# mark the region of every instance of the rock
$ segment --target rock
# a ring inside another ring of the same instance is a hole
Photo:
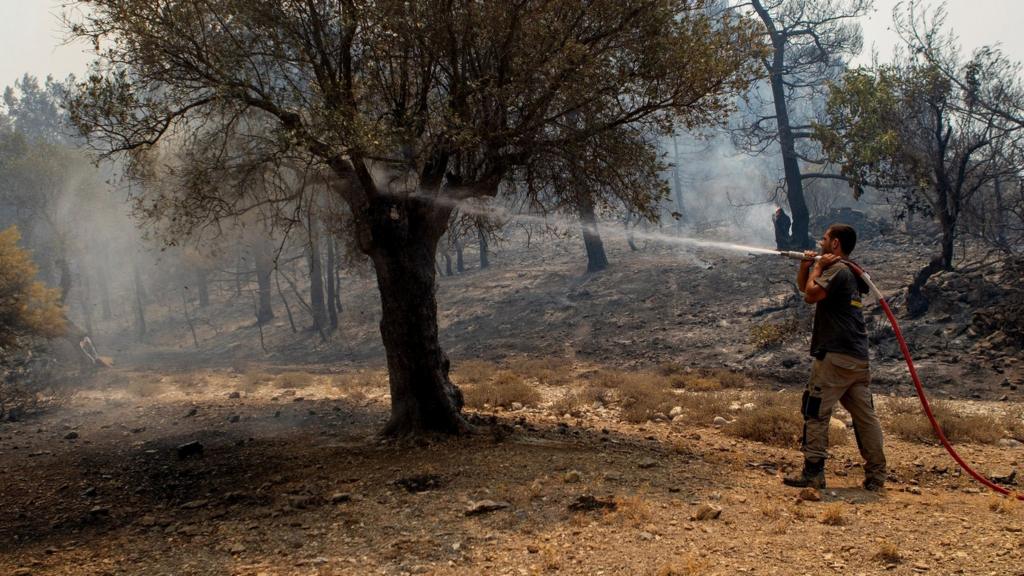
[[[83,490],[81,494],[83,497],[90,498],[97,496],[97,490],[94,486],[90,486]]]
[[[675,418],[683,414],[683,409],[679,406],[674,406],[670,411],[668,415],[669,417],[674,419]]]
[[[228,417],[228,422],[232,423],[236,423],[240,421],[240,416],[237,414],[233,414]]]
[[[577,470],[571,470],[566,472],[563,478],[565,483],[579,483],[582,479],[582,474]]]
[[[906,488],[906,492],[911,493],[909,494],[919,495],[921,494],[921,490],[919,487],[915,486],[910,486]]]
[[[654,539],[654,535],[649,532],[643,531],[641,531],[638,536],[642,540],[649,541]]]
[[[137,428],[133,428],[129,431],[133,434],[138,434],[146,431],[146,427],[135,427]]]
[[[998,445],[1005,448],[1018,448],[1024,445],[1024,444],[1017,440],[1013,438],[1004,438],[999,440]]]
[[[197,441],[192,441],[178,446],[176,451],[178,459],[185,459],[191,457],[202,457],[204,449],[202,444]]]
[[[109,516],[110,513],[108,508],[101,506],[93,506],[89,511],[90,516],[95,517],[105,516]]]
[[[522,403],[518,402],[512,402],[510,406],[510,410],[513,411],[517,411],[521,410],[525,407]]]
[[[79,436],[78,432],[74,431],[70,431],[64,435],[64,439],[69,440],[73,440],[79,438]]]
[[[11,572],[12,576],[32,576],[32,571],[28,568],[18,568]]]
[[[657,461],[651,458],[645,458],[638,463],[638,467],[642,469],[647,469],[652,468],[658,465]]]
[[[244,552],[247,550],[243,543],[234,543],[228,550],[229,553],[235,554],[239,554]]]
[[[830,420],[829,425],[830,429],[841,430],[846,430],[847,426],[843,421],[833,417]]]
[[[138,522],[139,525],[145,527],[152,527],[156,525],[157,521],[155,517],[147,515],[140,518]]]
[[[820,492],[816,489],[811,487],[806,487],[801,489],[798,495],[798,500],[802,501],[817,502],[821,500],[821,496]]]
[[[994,482],[1007,485],[1012,485],[1016,484],[1017,469],[1011,469],[1008,474],[990,474],[990,479]]]
[[[510,503],[504,501],[482,500],[475,502],[470,502],[464,513],[467,516],[474,516],[508,508],[511,506]]]
[[[329,499],[330,503],[335,504],[350,502],[352,499],[352,495],[347,492],[339,492],[331,495]]]
[[[737,401],[734,401],[729,404],[728,410],[734,412],[739,411],[743,408],[741,403]]]
[[[756,406],[753,402],[750,402],[743,404],[742,409],[745,411],[750,411],[755,410]]]
[[[191,417],[195,416],[198,412],[198,408],[196,407],[191,407],[190,409],[185,416],[186,417]]]
[[[718,519],[722,512],[722,508],[709,504],[705,503],[700,505],[694,514],[690,519],[702,521]]]
[[[416,493],[423,492],[438,488],[442,486],[444,480],[441,476],[433,474],[420,474],[402,478],[395,481],[395,484],[404,488],[411,493]]]
[[[240,397],[240,392],[238,391],[234,391],[230,393],[229,392],[228,397],[230,399],[239,399]]]
[[[202,499],[197,499],[185,503],[180,506],[183,509],[196,509],[204,507],[208,504],[208,500]]]
[[[712,425],[717,428],[722,428],[730,422],[722,416],[716,416],[713,420]]]
[[[579,496],[568,506],[569,510],[579,512],[597,510],[601,509],[606,510],[616,510],[617,506],[616,502],[611,497],[603,499],[595,497],[589,494],[585,494]]]
[[[540,549],[537,545],[533,544],[529,544],[526,548],[528,553],[532,554],[536,554],[539,553]]]

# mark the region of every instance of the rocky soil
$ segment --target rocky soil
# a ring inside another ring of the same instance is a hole
[[[133,344],[123,319],[110,322],[96,339],[101,353],[116,356],[118,367],[63,383],[64,401],[15,422],[0,422],[0,574],[395,574],[1024,574],[1024,504],[994,497],[959,472],[940,446],[886,436],[892,476],[884,494],[863,492],[856,445],[848,433],[828,464],[829,489],[803,495],[779,482],[800,458],[793,442],[766,444],[737,437],[729,430],[747,396],[759,390],[796,390],[806,377],[809,310],[793,296],[793,263],[729,252],[696,252],[649,244],[637,253],[609,241],[610,271],[583,277],[582,247],[563,240],[499,245],[491,269],[440,279],[442,337],[456,369],[478,360],[555,359],[570,370],[567,383],[527,382],[541,393],[536,401],[469,410],[479,432],[468,438],[403,445],[380,443],[375,435],[386,419],[388,400],[377,330],[379,311],[370,278],[347,276],[342,327],[327,343],[311,332],[292,333],[283,314],[264,328],[265,354],[249,309],[224,293],[199,321],[200,350],[173,309],[152,311],[150,340]],[[1021,410],[1021,349],[1013,328],[1012,285],[1000,269],[981,266],[969,273],[936,277],[932,309],[921,319],[901,319],[929,391],[967,413],[1013,417]],[[610,368],[637,373],[669,364],[683,370],[722,370],[747,376],[748,388],[715,392],[735,402],[708,401],[705,417],[625,422],[618,401],[587,403],[563,415],[556,402],[574,387],[584,392],[587,373]],[[857,256],[900,310],[900,290],[932,248],[902,237],[863,241]],[[874,371],[880,410],[911,393],[904,366],[880,313],[870,312]],[[1009,428],[995,444],[964,444],[963,454],[982,471],[1019,490],[1024,449]]]

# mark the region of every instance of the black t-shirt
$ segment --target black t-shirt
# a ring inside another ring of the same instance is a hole
[[[828,352],[842,353],[864,360],[869,359],[866,327],[862,312],[862,294],[867,293],[867,286],[858,280],[851,270],[843,263],[839,262],[827,268],[815,282],[827,291],[827,296],[816,304],[811,343],[811,355],[821,358]]]

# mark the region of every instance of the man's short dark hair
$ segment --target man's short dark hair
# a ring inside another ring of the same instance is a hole
[[[857,237],[855,229],[850,225],[839,223],[831,225],[828,229],[828,233],[830,237],[839,241],[842,250],[844,254],[848,255],[852,253],[856,245]]]

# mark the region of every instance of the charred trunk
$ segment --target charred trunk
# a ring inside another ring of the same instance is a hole
[[[196,271],[196,284],[198,293],[199,307],[207,307],[209,304],[209,271],[205,268],[201,268]]]
[[[311,214],[309,221],[309,241],[307,245],[307,255],[309,268],[310,286],[310,304],[314,330],[323,331],[327,326],[327,314],[324,296],[324,287],[322,261],[320,247],[320,239],[318,225],[315,214]]]
[[[580,201],[578,208],[584,242],[588,260],[587,272],[591,273],[607,269],[608,261],[598,229],[596,216],[593,201],[589,198],[585,198]]]
[[[258,322],[263,325],[273,319],[274,315],[271,302],[271,277],[274,266],[272,255],[272,248],[267,241],[261,241],[256,243],[253,250],[258,289],[258,302],[256,314]]]
[[[101,308],[101,312],[103,320],[110,320],[112,317],[109,284],[105,268],[97,275],[98,285]]]
[[[456,270],[458,274],[462,274],[465,270],[464,259],[464,247],[462,242],[460,238],[456,237],[455,239],[456,261]]]
[[[930,302],[924,292],[924,288],[931,276],[942,270],[951,270],[953,266],[953,259],[955,235],[955,220],[947,215],[941,215],[939,219],[943,234],[941,242],[941,253],[930,260],[928,264],[915,275],[914,279],[908,288],[907,299],[907,307],[909,315],[913,318],[921,316],[928,310]]]
[[[784,45],[775,45],[775,60],[774,58],[770,79],[784,170],[787,198],[792,217],[792,235],[790,245],[798,249],[813,248],[814,244],[809,235],[809,212],[804,195],[802,183],[802,176],[795,147],[795,140],[789,119],[784,82],[781,70],[784,62]]]
[[[340,309],[338,293],[337,259],[334,238],[330,236],[327,240],[326,271],[326,293],[328,318],[332,331],[338,327],[338,313]]]
[[[483,225],[479,224],[477,226],[477,230],[479,242],[479,247],[480,269],[482,270],[489,267],[489,246],[487,238],[487,233]]]
[[[449,362],[439,343],[437,317],[435,263],[438,242],[446,226],[450,210],[415,200],[409,200],[400,205],[378,199],[375,203],[369,223],[373,244],[369,252],[374,264],[382,306],[381,333],[386,352],[391,394],[391,418],[384,431],[388,436],[405,436],[426,433],[460,434],[470,429],[461,414],[462,394],[449,378]]]
[[[139,339],[144,338],[147,332],[145,313],[145,299],[140,270],[138,264],[134,265],[133,273],[135,300],[135,330]]]

